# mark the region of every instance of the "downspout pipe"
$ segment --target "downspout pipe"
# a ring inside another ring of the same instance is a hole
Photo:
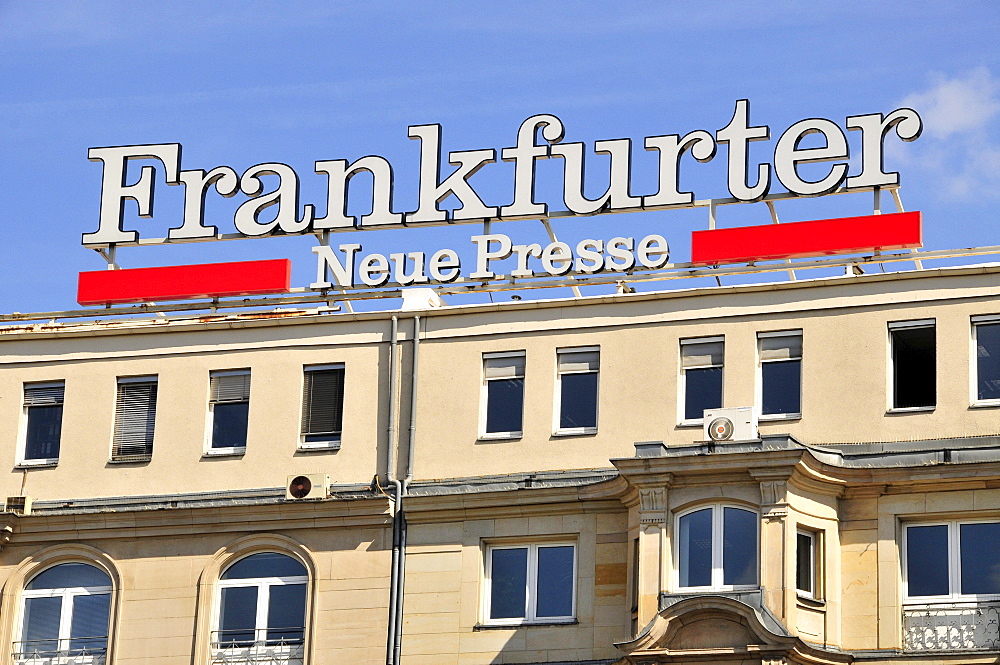
[[[398,626],[398,614],[397,609],[401,595],[401,586],[399,582],[400,546],[400,509],[403,489],[402,484],[395,476],[395,446],[397,410],[397,373],[396,369],[398,350],[398,318],[394,315],[391,320],[389,355],[389,376],[388,385],[389,395],[387,437],[387,464],[386,475],[388,483],[393,485],[394,492],[393,511],[393,536],[391,558],[390,592],[386,660],[387,665],[396,665],[394,648]]]
[[[413,327],[412,369],[410,379],[410,396],[408,444],[408,452],[406,466],[406,474],[403,480],[401,499],[406,496],[408,485],[412,480],[413,475],[416,422],[417,395],[419,360],[420,328],[421,323],[419,315],[414,315]],[[395,626],[395,641],[393,647],[393,653],[394,665],[398,665],[401,660],[401,645],[403,629],[403,591],[405,580],[405,560],[407,533],[407,527],[405,514],[400,503],[398,510],[398,519],[400,531],[400,552],[398,566],[398,595],[395,608],[396,613]]]

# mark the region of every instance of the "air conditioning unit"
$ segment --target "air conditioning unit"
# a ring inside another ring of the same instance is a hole
[[[16,514],[26,516],[31,514],[32,499],[27,496],[14,496],[6,498],[4,512],[7,512]]]
[[[323,499],[327,498],[327,490],[329,483],[329,476],[326,474],[308,474],[304,475],[287,476],[285,500],[292,500],[296,501],[307,500]]]
[[[758,419],[756,407],[733,407],[731,408],[710,409],[704,410],[703,427],[704,440],[717,441],[738,441],[753,440],[758,438]]]

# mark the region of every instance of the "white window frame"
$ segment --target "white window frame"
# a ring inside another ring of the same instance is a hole
[[[578,543],[574,541],[553,540],[553,541],[499,543],[486,545],[483,587],[483,625],[515,625],[575,623],[577,614],[578,590],[578,568],[579,550]],[[538,549],[545,547],[573,547],[572,596],[572,611],[570,615],[558,617],[545,617],[537,618],[537,581]],[[492,552],[506,549],[527,549],[526,605],[524,618],[506,618],[494,619],[490,618],[492,594]]]
[[[969,382],[970,405],[975,408],[1000,407],[1000,398],[980,400],[978,396],[978,377],[979,373],[978,354],[978,328],[982,325],[1000,325],[1000,315],[982,315],[971,317],[971,338]]]
[[[758,332],[756,349],[757,357],[755,384],[755,402],[759,421],[799,420],[802,416],[802,390],[801,371],[804,349],[798,357],[778,360],[763,360],[761,350],[761,340],[766,338],[797,337],[802,340],[803,334],[801,329],[792,330],[765,332]],[[763,364],[789,362],[797,360],[800,364],[799,405],[799,412],[788,413],[764,414],[763,409]]]
[[[489,399],[488,389],[490,380],[507,380],[505,379],[490,379],[486,377],[486,368],[489,360],[507,358],[522,358],[522,363],[525,368],[518,377],[524,382],[526,371],[526,351],[512,351],[510,352],[488,352],[483,354],[482,369],[482,381],[480,401],[479,439],[486,440],[516,439],[523,437],[524,396],[522,395],[521,406],[522,430],[512,431],[487,432],[487,414]]]
[[[799,527],[796,532],[796,572],[795,587],[797,596],[820,601],[824,596],[822,589],[822,576],[823,572],[822,559],[822,532],[815,531]],[[805,590],[798,587],[798,536],[806,536],[809,540],[809,563],[810,567],[809,576],[812,589]]]
[[[937,375],[935,379],[935,404],[930,406],[902,407],[895,407],[895,366],[893,344],[893,331],[898,330],[920,328],[935,328],[935,346],[937,345],[936,326],[936,318],[900,321],[888,321],[887,326],[887,332],[888,340],[887,344],[886,381],[886,413],[908,413],[931,412],[937,408]]]
[[[69,587],[53,589],[21,590],[21,599],[18,615],[17,643],[24,644],[24,612],[29,598],[61,597],[57,650],[61,652],[68,651],[70,646],[74,600],[78,597],[92,595],[110,595],[108,624],[105,637],[108,652],[110,651],[111,639],[112,614],[114,610],[114,589],[112,585],[93,587]],[[41,663],[62,661],[61,656],[47,659],[14,659],[15,662],[32,662]],[[63,561],[62,563],[80,563],[102,570],[86,561]],[[81,659],[72,661],[81,663],[90,661]],[[102,637],[100,636],[83,636],[87,637]],[[42,570],[38,574],[46,571]]]
[[[330,450],[336,450],[340,449],[343,436],[343,431],[346,421],[344,408],[347,396],[347,376],[345,363],[329,363],[316,365],[304,365],[302,369],[302,381],[300,393],[304,398],[300,402],[300,412],[298,440],[297,449],[303,451]],[[302,432],[301,424],[307,373],[326,370],[340,370],[344,372],[344,386],[341,405],[342,415],[341,432],[331,437],[327,440],[310,442],[306,441],[307,433]]]
[[[157,393],[157,412],[159,403],[159,377],[157,373],[152,375],[120,376],[116,378],[115,393],[115,407],[112,412],[112,432],[109,462],[113,464],[143,463],[151,461],[156,439],[155,430],[155,410],[154,414],[154,430],[150,453],[148,457],[133,459],[120,459],[115,456],[117,425],[118,398],[121,386],[127,384],[150,383],[156,385]]]
[[[307,574],[302,576],[246,578],[227,580],[219,579],[216,595],[217,601],[213,618],[214,634],[221,636],[220,622],[222,606],[222,590],[226,588],[238,588],[257,587],[257,603],[255,616],[254,639],[255,645],[266,642],[268,628],[267,624],[270,596],[270,588],[274,586],[293,585],[304,585],[306,590],[306,605],[303,616],[305,624],[309,620],[308,609],[309,579]],[[220,639],[218,649],[224,652],[231,651],[236,652],[247,649],[239,646],[226,648]],[[308,626],[304,625],[302,643],[304,644]],[[295,628],[289,625],[282,628]],[[278,552],[284,556],[289,555]]]
[[[39,458],[27,459],[27,437],[29,414],[29,405],[25,404],[24,393],[29,389],[62,387],[64,391],[63,401],[59,405],[65,407],[65,380],[56,380],[58,381],[27,382],[22,385],[22,413],[18,430],[17,467],[27,467],[54,466],[58,464],[59,458]],[[60,431],[60,451],[62,443],[62,431]],[[65,409],[62,414],[65,416]]]
[[[761,522],[759,510],[743,505],[721,502],[697,505],[675,514],[673,521],[673,588],[680,592],[704,592],[750,590],[760,588],[761,570]],[[723,585],[724,576],[723,559],[723,517],[725,508],[739,509],[756,516],[756,582],[749,585]],[[681,586],[680,581],[681,553],[680,546],[680,520],[685,516],[705,509],[712,508],[712,565],[711,584],[707,586]]]
[[[901,551],[903,604],[918,604],[991,601],[1000,600],[1000,594],[961,594],[961,572],[960,525],[989,523],[993,524],[1000,523],[1000,519],[958,519],[956,520],[943,520],[907,522],[902,525]],[[912,527],[929,527],[931,526],[946,526],[948,530],[948,559],[949,593],[945,595],[925,596],[909,596],[908,544],[908,530]]]
[[[568,347],[556,349],[556,372],[552,436],[568,436],[589,435],[597,433],[600,420],[600,345],[592,346]],[[584,427],[564,428],[560,427],[561,417],[562,380],[563,374],[597,374],[597,383],[595,397],[595,427]],[[570,371],[562,371],[558,368],[560,364],[559,357],[563,354],[573,354],[576,353],[598,353],[598,370]]]
[[[206,434],[204,444],[204,456],[237,456],[245,454],[247,445],[241,446],[213,448],[214,413],[216,404],[240,403],[231,401],[223,401],[217,402],[213,400],[211,392],[211,382],[214,377],[235,376],[251,376],[251,370],[247,368],[227,370],[214,370],[209,372],[209,389],[208,408],[206,414]],[[249,394],[246,402],[249,406]]]
[[[720,335],[680,339],[677,347],[678,355],[678,370],[679,374],[677,380],[678,389],[677,402],[677,422],[679,426],[702,426],[705,418],[685,419],[686,403],[686,370],[693,369],[721,368],[723,373],[721,401],[720,407],[725,406],[725,335]],[[723,362],[719,364],[709,364],[687,367],[683,367],[683,347],[686,345],[704,343],[719,343],[723,343]]]

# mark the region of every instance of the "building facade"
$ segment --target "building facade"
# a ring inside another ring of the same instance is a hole
[[[979,265],[760,284],[362,313],[299,310],[9,326],[0,331],[0,414],[6,507],[0,565],[0,664],[404,663],[433,665],[495,663],[783,663],[997,663],[1000,634],[1000,265]],[[757,426],[720,442],[706,437],[704,411],[753,406]]]

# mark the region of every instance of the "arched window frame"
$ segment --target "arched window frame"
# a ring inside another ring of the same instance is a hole
[[[218,616],[221,608],[219,582],[224,571],[239,560],[256,553],[272,552],[292,557],[304,565],[308,574],[306,594],[305,630],[302,663],[314,663],[316,614],[315,591],[316,570],[311,551],[299,542],[282,535],[266,533],[245,536],[217,550],[200,575],[198,583],[198,607],[195,631],[196,650],[193,665],[209,665],[216,661],[216,650],[212,648],[213,638],[218,627]],[[219,653],[228,657],[227,662],[238,663],[243,662],[229,654]]]
[[[761,530],[760,513],[758,507],[732,502],[712,502],[694,505],[677,512],[674,516],[672,533],[673,575],[673,586],[675,590],[685,592],[707,592],[752,590],[760,587],[761,538]],[[725,572],[723,562],[724,520],[724,512],[727,508],[743,511],[755,517],[755,536],[756,540],[754,572],[755,580],[750,584],[733,585],[724,583]],[[680,523],[684,517],[705,509],[712,509],[712,554],[711,581],[710,585],[692,586],[681,586],[681,560]]]
[[[93,566],[109,576],[112,582],[106,656],[90,662],[115,662],[116,638],[119,629],[122,580],[116,564],[110,556],[95,548],[79,544],[65,544],[47,548],[24,559],[12,570],[3,585],[2,598],[0,602],[0,634],[7,644],[8,654],[12,653],[15,642],[19,641],[23,631],[24,592],[27,584],[39,574],[61,563],[81,563]],[[3,662],[18,663],[17,659],[9,656]],[[47,661],[35,659],[34,664],[41,665]]]
[[[213,641],[218,643],[220,649],[225,649],[230,642],[235,649],[246,645],[240,640],[228,640],[221,633],[222,591],[228,588],[249,588],[253,587],[257,588],[254,639],[254,645],[277,646],[287,646],[304,643],[306,626],[281,626],[277,628],[301,629],[302,637],[297,640],[282,640],[283,644],[268,644],[268,612],[270,605],[272,587],[291,585],[303,585],[306,596],[308,593],[309,577],[307,568],[299,559],[284,552],[262,550],[250,553],[232,560],[222,569],[218,583],[219,599],[216,605],[216,614],[214,618],[215,634],[220,638]],[[222,579],[228,570],[242,561],[261,554],[272,554],[287,557],[300,564],[307,573],[303,575],[279,577],[275,576],[248,578]],[[303,623],[307,622],[306,609],[303,606]]]
[[[27,589],[31,582],[46,572],[62,565],[76,564],[89,566],[107,575],[101,568],[88,561],[62,561],[41,569],[26,580],[25,588],[22,592],[21,613],[19,624],[18,639],[15,643],[15,654],[22,653],[23,657],[17,658],[18,662],[44,662],[48,659],[44,654],[54,651],[42,645],[28,645],[24,639],[26,626],[25,613],[29,600],[37,598],[60,598],[60,616],[55,651],[59,655],[53,654],[50,658],[98,656],[102,658],[106,653],[110,630],[111,602],[114,590],[113,583],[109,575],[107,585],[84,587],[63,587],[59,588]],[[108,625],[104,635],[94,635],[71,637],[71,632],[76,609],[76,602],[79,597],[105,595],[109,596],[108,603]],[[74,645],[73,641],[90,640],[101,639],[105,642],[103,648],[84,645]],[[43,654],[42,658],[35,657],[39,652]],[[46,642],[50,640],[38,640]]]

